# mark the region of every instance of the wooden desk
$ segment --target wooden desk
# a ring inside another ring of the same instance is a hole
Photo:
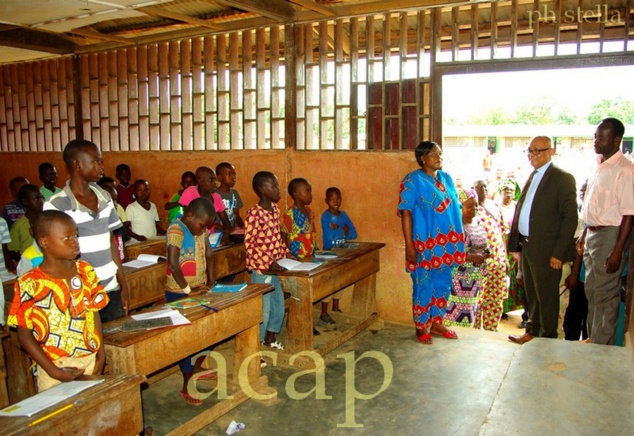
[[[313,315],[312,304],[350,285],[354,285],[351,307],[351,311],[347,315],[360,318],[360,322],[337,338],[316,350],[320,355],[325,355],[375,322],[379,320],[375,310],[376,274],[380,270],[379,250],[384,247],[385,243],[358,243],[358,248],[344,248],[334,250],[338,257],[309,272],[292,272],[288,271],[278,274],[285,292],[291,293],[287,326],[286,343],[286,355],[314,349],[313,330]]]
[[[6,360],[7,378],[7,384],[9,396],[9,404],[13,404],[31,396],[36,394],[36,384],[31,369],[31,360],[29,356],[21,347],[15,330],[10,330],[6,336],[2,338],[2,346]]]
[[[105,334],[104,341],[107,360],[111,374],[142,374],[148,376],[162,370],[179,361],[225,339],[235,336],[233,373],[232,378],[235,391],[232,399],[222,401],[209,408],[205,406],[203,412],[174,431],[173,434],[191,434],[198,430],[248,399],[247,395],[240,389],[238,379],[239,369],[245,359],[260,351],[259,328],[262,318],[262,294],[272,290],[273,286],[253,284],[238,293],[212,294],[204,297],[210,306],[215,307],[218,313],[201,306],[181,311],[193,323],[190,325],[137,332],[114,332]],[[250,385],[259,391],[268,387],[268,378],[260,376],[260,365],[259,358],[255,357],[249,363],[247,374]],[[106,323],[103,328],[109,328],[125,322],[125,318]]]
[[[166,262],[161,262],[157,264],[138,269],[123,267],[129,291],[130,309],[136,309],[164,299],[166,276]],[[219,279],[245,271],[246,265],[246,252],[244,244],[232,243],[231,245],[225,246],[212,250],[214,262],[214,277]],[[13,297],[15,280],[10,280],[3,283],[5,298],[5,317],[8,313]],[[160,254],[165,255],[165,250]]]
[[[124,272],[128,284],[130,309],[135,309],[146,306],[154,302],[164,301],[166,277],[166,262],[159,262],[158,264],[136,269],[134,268],[124,267]],[[246,252],[244,244],[233,244],[217,248],[212,250],[214,266],[214,278],[219,279],[244,271],[246,267]]]
[[[159,238],[151,239],[141,242],[128,243],[125,245],[125,249],[127,256],[129,260],[134,260],[138,258],[139,254],[151,254],[165,256],[166,254],[166,237],[163,236]]]
[[[0,417],[0,427],[4,435],[81,434],[100,435],[126,435],[139,434],[143,429],[143,420],[140,389],[140,385],[146,378],[139,375],[120,375],[112,377],[105,376],[105,381],[42,411],[30,417]],[[39,423],[31,426],[29,424],[69,405],[72,407],[46,419]]]
[[[130,309],[137,309],[159,301],[164,301],[166,274],[166,263],[162,262],[151,266],[137,269],[124,267],[124,272],[128,284],[130,305]],[[11,332],[11,337],[2,341],[7,363],[7,382],[11,404],[35,394],[35,386],[29,369],[31,365],[30,357],[22,350],[15,332]],[[214,250],[214,273],[216,278],[222,278],[245,270],[245,249],[244,244],[232,244]],[[13,297],[15,280],[3,282],[5,298],[5,315],[8,314]]]

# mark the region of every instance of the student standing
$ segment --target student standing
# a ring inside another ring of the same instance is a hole
[[[160,220],[156,205],[150,201],[151,191],[149,181],[141,179],[134,183],[136,201],[130,204],[126,209],[126,214],[129,225],[128,233],[138,241],[145,241],[149,238],[153,238],[159,235],[164,235],[165,231],[159,226]]]
[[[38,166],[39,178],[43,184],[39,189],[44,198],[45,201],[47,201],[55,194],[62,190],[56,186],[58,179],[58,174],[55,166],[51,163],[47,162],[43,162]]]
[[[118,318],[127,314],[127,286],[113,232],[122,225],[109,194],[95,183],[103,176],[104,168],[100,150],[94,143],[84,140],[73,140],[66,145],[63,152],[64,161],[71,178],[63,190],[44,204],[44,210],[56,209],[68,213],[77,225],[82,258],[93,266],[100,281],[109,295],[110,302],[100,314],[103,322]]]
[[[194,173],[190,171],[185,171],[181,176],[181,189],[173,195],[170,201],[165,204],[164,209],[169,211],[168,218],[168,222],[171,223],[177,218],[183,216],[183,207],[179,203],[180,198],[185,189],[189,188],[191,186],[196,186],[196,177]]]
[[[8,250],[21,254],[32,245],[34,240],[31,233],[32,225],[36,217],[40,214],[43,209],[44,198],[39,188],[36,185],[28,184],[21,187],[17,197],[26,209],[25,215],[16,222],[11,229],[11,242]],[[19,259],[20,255],[15,258]]]
[[[215,192],[220,195],[226,210],[231,229],[240,228],[244,228],[244,222],[240,215],[240,210],[243,206],[242,200],[237,190],[234,189],[237,178],[237,174],[234,166],[227,162],[222,162],[216,166],[216,173],[219,184]],[[217,224],[222,224],[220,218],[216,217]]]
[[[166,290],[165,294],[167,302],[174,301],[196,293],[208,291],[214,283],[213,268],[213,257],[208,239],[209,233],[207,229],[212,225],[215,219],[215,212],[210,199],[206,198],[194,199],[184,210],[183,218],[177,218],[167,231],[167,256],[168,260]],[[200,372],[205,356],[197,356],[195,363],[191,363],[193,355],[179,362],[180,369],[183,376],[183,384],[180,394],[186,402],[192,405],[201,405],[202,401],[197,395],[189,393],[188,385],[193,375]],[[197,379],[209,378],[216,375],[211,371],[204,371]]]
[[[77,236],[77,228],[71,217],[61,211],[49,210],[38,215],[33,225],[34,235],[44,255],[42,264],[21,276],[17,281],[8,320],[9,325],[17,328],[19,342],[37,364],[37,383],[39,392],[63,382],[73,380],[85,373],[95,375],[101,374],[105,360],[105,353],[102,344],[102,330],[99,312],[108,302],[108,297],[90,263],[78,259],[80,248]]]
[[[224,204],[219,194],[215,193],[217,180],[216,173],[210,167],[199,167],[196,171],[196,176],[197,186],[191,186],[183,191],[179,200],[179,204],[184,207],[188,205],[193,199],[201,197],[206,198],[211,198],[217,215],[221,219],[223,230],[222,244],[229,244],[229,235],[231,226],[228,219]]]
[[[323,212],[321,219],[323,242],[323,250],[331,249],[335,243],[356,239],[357,233],[354,225],[345,211],[341,210],[342,199],[341,192],[337,187],[329,187],[326,191],[326,195],[325,199],[328,209]]]
[[[328,209],[323,212],[321,218],[323,245],[324,251],[345,241],[357,238],[357,233],[355,228],[347,213],[341,210],[342,199],[341,192],[337,187],[329,187],[326,191],[325,199]],[[324,324],[334,324],[334,321],[328,313],[328,305],[332,299],[332,312],[342,312],[339,308],[339,300],[343,291],[341,291],[323,300],[322,299],[320,319]]]
[[[280,213],[276,204],[281,198],[280,188],[277,178],[273,173],[266,171],[260,171],[254,175],[252,186],[259,199],[258,204],[248,210],[245,219],[245,232],[246,266],[252,277],[252,283],[263,283],[273,285],[274,291],[263,294],[263,321],[260,328],[260,339],[263,346],[284,350],[283,346],[276,338],[276,334],[280,332],[284,316],[284,298],[281,284],[277,276],[271,273],[284,271],[276,262],[290,254],[283,240],[280,227]]]
[[[135,201],[134,190],[134,186],[130,184],[131,176],[131,172],[130,168],[127,164],[124,163],[117,165],[115,175],[119,183],[116,187],[118,194],[118,200],[120,205],[126,210],[127,206]]]
[[[317,247],[316,242],[316,230],[314,214],[309,205],[312,203],[312,188],[309,182],[303,178],[295,178],[288,184],[288,193],[293,199],[293,206],[287,210],[282,218],[282,233],[285,241],[290,251],[298,260],[313,255]]]
[[[25,209],[17,197],[19,191],[22,186],[31,183],[25,177],[19,176],[14,178],[10,181],[9,186],[13,200],[5,205],[0,213],[0,217],[4,218],[10,230],[14,223],[24,215]]]

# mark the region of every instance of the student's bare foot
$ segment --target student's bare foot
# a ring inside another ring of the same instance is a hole
[[[592,343],[591,340],[591,338],[587,338],[587,339],[580,341],[583,343]]]

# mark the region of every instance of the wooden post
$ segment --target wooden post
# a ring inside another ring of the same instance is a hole
[[[286,69],[285,70],[286,77],[285,84],[285,143],[287,149],[297,149],[297,108],[296,87],[297,77],[295,51],[295,24],[287,24],[284,28]]]
[[[432,37],[431,46],[431,72],[430,76],[431,84],[430,94],[431,104],[431,130],[429,139],[441,143],[442,137],[442,93],[441,78],[438,73],[436,64],[438,55],[440,51],[441,14],[441,9],[437,8],[432,10],[431,21],[431,33]]]

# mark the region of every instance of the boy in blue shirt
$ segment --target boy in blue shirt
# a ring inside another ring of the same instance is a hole
[[[335,187],[331,187],[326,190],[326,196],[325,200],[329,208],[323,212],[321,219],[323,238],[323,249],[327,250],[340,243],[357,238],[357,233],[355,227],[346,213],[340,209],[342,201],[341,191]]]
[[[346,213],[340,210],[342,199],[340,190],[336,187],[331,187],[326,190],[326,195],[325,199],[328,209],[323,212],[321,219],[324,250],[330,249],[348,240],[356,239],[357,235],[355,227]],[[339,300],[341,295],[341,291],[328,298],[322,300],[322,309],[320,319],[324,324],[334,324],[334,321],[327,311],[330,300],[332,298],[333,306],[333,311],[340,312],[339,305]]]

